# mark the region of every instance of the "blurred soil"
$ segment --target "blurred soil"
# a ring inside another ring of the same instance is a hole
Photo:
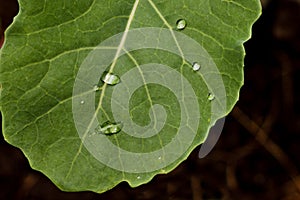
[[[263,15],[253,27],[253,37],[245,45],[247,54],[245,62],[245,85],[242,89],[239,102],[228,117],[221,137],[213,151],[206,157],[202,159],[198,158],[199,147],[194,151],[188,159],[172,172],[166,175],[158,175],[149,183],[134,189],[130,188],[127,183],[122,183],[113,189],[102,194],[97,194],[90,192],[68,193],[60,191],[49,179],[42,174],[31,169],[26,159],[20,150],[7,144],[1,135],[0,142],[0,200],[16,200],[77,199],[84,200],[101,199],[124,200],[150,200],[154,199],[177,200],[237,199],[250,200],[254,199],[273,200],[279,199],[286,200],[300,200],[300,96],[299,90],[300,80],[300,0],[262,0],[263,6]],[[18,9],[15,0],[0,0],[0,16],[3,30],[10,24]]]

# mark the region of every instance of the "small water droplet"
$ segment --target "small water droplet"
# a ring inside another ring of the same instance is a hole
[[[105,71],[101,79],[104,83],[106,83],[110,85],[115,85],[119,83],[120,81],[120,80],[119,76],[116,75],[112,73],[106,72]]]
[[[208,96],[208,100],[211,101],[215,99],[215,95],[211,93],[209,93]]]
[[[201,65],[197,62],[194,62],[192,66],[194,71],[199,71],[201,69]]]
[[[80,103],[81,104],[83,105],[85,102],[84,100],[81,100]]]
[[[187,24],[186,20],[182,19],[179,19],[176,24],[177,26],[177,30],[182,30],[186,28]]]
[[[137,179],[141,179],[141,176],[137,176]]]
[[[95,132],[101,134],[110,135],[118,133],[121,131],[123,126],[122,123],[115,123],[107,121],[108,122],[103,123],[103,124],[98,126],[95,130]]]
[[[94,85],[93,90],[94,92],[95,90],[95,92],[100,90],[99,86],[98,85]]]
[[[157,158],[160,160],[163,158],[160,156]]]

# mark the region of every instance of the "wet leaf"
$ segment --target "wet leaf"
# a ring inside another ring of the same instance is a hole
[[[193,149],[204,141],[210,128],[216,120],[228,114],[238,99],[239,91],[243,83],[243,61],[245,52],[242,45],[250,36],[251,27],[261,12],[259,0],[191,0],[157,1],[153,0],[127,1],[80,1],[62,0],[44,1],[36,0],[28,1],[20,0],[20,12],[6,33],[6,41],[1,53],[0,80],[2,85],[1,102],[1,110],[3,117],[3,135],[9,143],[22,149],[33,168],[44,173],[60,188],[67,191],[77,191],[90,190],[96,192],[103,192],[126,180],[133,187],[149,182],[156,174],[169,172],[185,160]],[[96,130],[100,130],[106,134],[97,134]]]

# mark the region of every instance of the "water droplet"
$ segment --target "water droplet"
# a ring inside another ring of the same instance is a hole
[[[81,100],[80,103],[81,104],[83,105],[85,102],[84,100]]]
[[[137,179],[141,179],[141,176],[137,176]]]
[[[101,79],[104,83],[106,83],[110,85],[115,85],[119,83],[120,81],[120,80],[119,76],[116,75],[112,73],[106,72],[105,71]]]
[[[186,20],[182,19],[179,19],[176,24],[177,26],[177,30],[182,30],[186,28],[187,24]]]
[[[98,85],[94,85],[93,90],[94,92],[95,90],[95,92],[100,90],[99,86]]]
[[[161,160],[162,158],[160,155],[158,159]]]
[[[194,71],[199,71],[201,69],[201,65],[199,63],[195,62],[194,62],[192,66]]]
[[[215,98],[214,94],[210,93],[208,95],[208,100],[211,101],[215,99]]]
[[[122,123],[115,123],[107,121],[108,122],[103,123],[103,124],[98,126],[95,130],[95,132],[101,134],[110,135],[115,134],[120,132],[123,126]]]

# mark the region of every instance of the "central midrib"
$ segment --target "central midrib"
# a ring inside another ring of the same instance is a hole
[[[131,13],[130,13],[126,27],[120,43],[117,50],[112,64],[110,68],[109,73],[112,73],[122,49],[123,49],[125,42],[127,38],[128,32],[129,30],[134,17],[139,3],[139,0],[135,0]],[[102,103],[107,85],[107,83],[104,83],[101,93],[98,106],[89,125],[86,130],[82,138],[82,142],[81,142],[78,150],[73,160],[72,160],[70,168],[65,178],[67,179],[71,172],[74,164],[78,157],[82,149],[84,142],[85,139],[94,121],[97,117],[97,115],[100,109],[101,109]]]

